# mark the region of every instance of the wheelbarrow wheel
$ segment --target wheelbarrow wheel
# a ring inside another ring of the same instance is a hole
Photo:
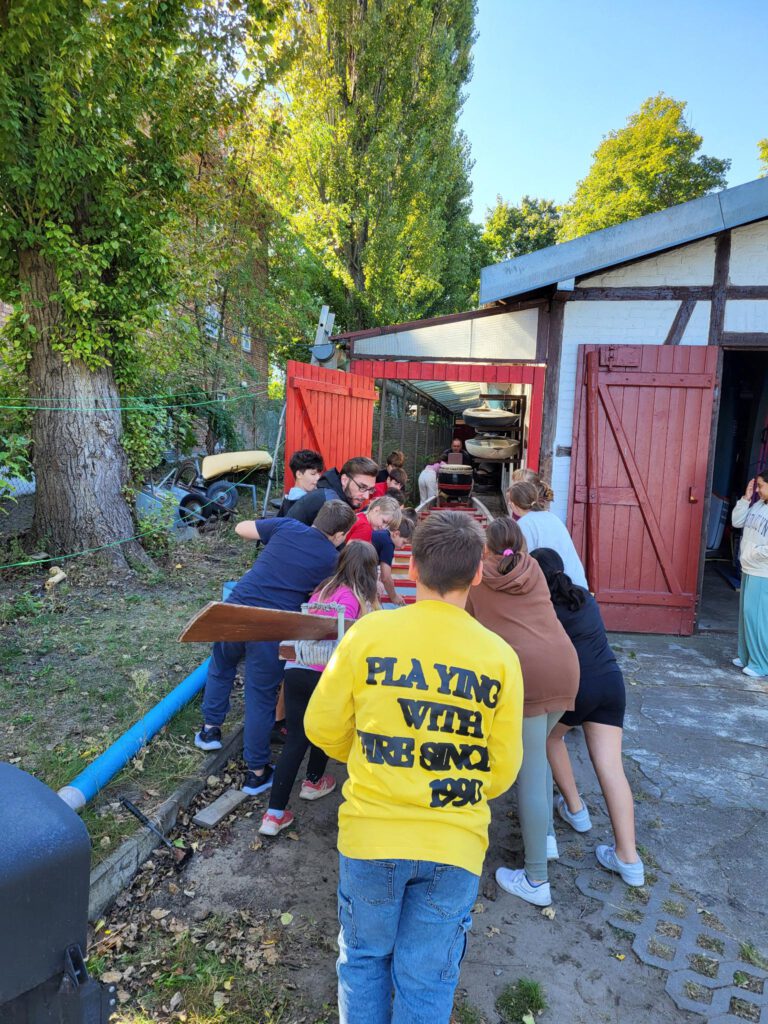
[[[207,518],[206,507],[208,504],[203,497],[193,494],[189,494],[182,499],[179,503],[179,515],[182,521],[186,525],[196,527],[201,527],[205,522]]]
[[[238,500],[238,494],[235,485],[227,481],[218,481],[209,486],[205,492],[209,502],[215,507],[211,511],[222,511],[231,512],[235,510]]]

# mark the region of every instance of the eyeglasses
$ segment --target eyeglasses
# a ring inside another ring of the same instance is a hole
[[[356,486],[360,492],[370,494],[375,492],[375,485],[369,486],[361,483],[356,479],[351,477],[350,479]]]

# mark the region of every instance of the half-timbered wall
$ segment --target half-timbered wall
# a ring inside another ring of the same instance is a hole
[[[562,301],[564,309],[551,483],[556,496],[553,510],[566,521],[578,349],[583,344],[706,345],[750,345],[768,348],[768,220],[764,220],[578,280],[572,292],[557,292],[554,302]]]

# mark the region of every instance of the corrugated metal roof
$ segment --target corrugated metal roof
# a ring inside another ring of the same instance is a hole
[[[408,381],[410,386],[426,395],[434,401],[447,408],[455,415],[460,415],[464,409],[480,403],[480,394],[489,394],[497,391],[504,394],[504,387],[485,382],[417,381]]]
[[[482,269],[479,298],[481,305],[516,296],[703,238],[721,231],[768,217],[768,178],[760,179],[694,200]]]

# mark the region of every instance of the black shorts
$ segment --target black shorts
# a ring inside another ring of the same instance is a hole
[[[623,728],[626,700],[624,680],[620,670],[617,665],[612,672],[581,679],[574,710],[565,712],[560,719],[561,724],[572,726],[580,725],[584,722],[593,722]]]

